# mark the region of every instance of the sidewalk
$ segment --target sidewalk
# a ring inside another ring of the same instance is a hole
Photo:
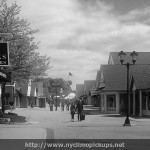
[[[126,118],[115,114],[104,114],[90,115],[86,115],[84,120],[80,122],[77,118],[77,114],[75,114],[75,121],[71,123],[71,118],[70,111],[61,111],[59,106],[57,111],[50,111],[49,106],[45,107],[47,108],[39,108],[35,107],[32,109],[28,108],[24,108],[13,110],[12,112],[17,114],[18,116],[22,116],[27,117],[27,122],[23,124],[19,123],[9,124],[0,124],[0,138],[2,139],[4,138],[9,139],[13,138],[26,139],[24,138],[33,139],[88,139],[115,139],[113,138],[122,139],[127,139],[132,138],[130,139],[139,138],[137,139],[146,138],[150,138],[150,132],[149,128],[150,124],[150,120],[148,119],[138,119],[130,118],[131,126],[129,127],[125,127],[123,126],[125,119]]]
[[[129,119],[133,121],[144,121],[142,122],[147,121],[145,122],[150,121],[150,117],[149,116],[145,116],[141,117],[143,116],[140,117],[136,116],[138,117],[129,116]],[[119,114],[103,114],[103,116],[115,117],[126,118],[126,116],[122,116]]]
[[[66,121],[71,121],[70,120],[70,115],[67,115],[71,112],[66,110],[66,106],[64,109],[64,111],[63,112],[59,106],[57,109],[57,111],[55,111],[55,107],[53,107],[53,111],[50,111],[49,105],[47,103],[46,108],[40,108],[36,107],[32,108],[22,108],[16,109],[11,112],[10,110],[5,111],[5,116],[13,116],[13,120],[14,124],[25,123],[25,124],[30,123],[34,123],[38,121],[43,117],[50,116],[51,119],[55,122],[60,119],[61,120],[64,118],[57,118],[59,117],[58,113],[63,113],[65,118],[66,114],[67,116]],[[95,113],[97,114],[86,115],[86,118],[84,122],[89,123],[87,122],[91,123],[91,119],[94,118],[97,120],[92,119],[92,123],[96,122],[98,123],[99,117],[104,117],[109,118],[107,117],[114,118],[120,118],[125,119],[127,117],[120,116],[120,114],[100,114]],[[142,117],[137,118],[129,117],[130,121],[141,122],[150,122],[150,118]],[[53,117],[55,115],[58,117]],[[41,116],[40,118],[37,116]],[[68,119],[69,116],[69,120]],[[97,117],[98,119],[96,119]],[[76,115],[75,116],[76,118]]]

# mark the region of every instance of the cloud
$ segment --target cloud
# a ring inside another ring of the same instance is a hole
[[[102,63],[106,64],[108,60],[108,56],[97,52],[86,51],[84,50],[80,51],[76,51],[72,50],[73,51],[60,50],[62,51],[57,50],[53,50],[52,52],[51,50],[51,58],[52,56],[51,63],[52,69],[49,70],[49,75],[52,77],[62,77],[67,80],[68,78],[68,72],[70,72],[74,75],[71,78],[73,82],[73,86],[75,89],[75,84],[83,82],[86,78],[86,80],[95,79],[96,77],[96,70],[99,70],[100,66]],[[57,52],[58,51],[60,52]]]
[[[124,22],[133,22],[131,23],[135,22],[139,22],[143,23],[147,21],[145,20],[149,20],[150,14],[150,6],[149,5],[144,8],[141,8],[137,9],[137,8],[128,12],[129,13],[124,14],[119,16],[119,19]]]
[[[31,24],[31,27],[40,29],[40,32],[36,34],[37,40],[41,41],[39,48],[39,52],[48,56],[52,57],[51,64],[54,67],[49,71],[49,75],[53,77],[62,77],[67,79],[68,72],[72,73],[73,86],[88,79],[95,79],[97,71],[101,64],[106,64],[108,60],[108,56],[110,51],[118,51],[122,50],[127,51],[142,51],[149,51],[150,43],[149,41],[150,37],[150,31],[149,20],[148,18],[150,14],[150,7],[135,8],[123,14],[118,12],[115,7],[116,5],[112,3],[106,3],[106,1],[94,0],[25,0],[17,0],[17,2],[17,4],[22,6],[21,11],[21,17],[26,19],[27,18]],[[12,1],[16,1],[16,0],[9,0]]]

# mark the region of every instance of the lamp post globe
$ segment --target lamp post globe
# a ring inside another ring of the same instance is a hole
[[[137,54],[134,50],[130,55],[132,57],[132,61],[134,65],[136,61],[138,56],[138,52]]]
[[[119,59],[121,63],[122,65],[124,61],[126,56],[126,52],[125,54],[122,50],[118,55],[119,57]]]

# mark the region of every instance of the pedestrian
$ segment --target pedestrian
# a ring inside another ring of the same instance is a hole
[[[74,121],[74,117],[75,111],[75,106],[74,102],[72,102],[70,107],[71,115],[71,121],[75,122]]]
[[[30,103],[30,108],[33,108],[33,102]]]
[[[81,121],[81,117],[83,109],[83,103],[81,99],[80,99],[77,104],[76,109],[78,113],[78,121]]]
[[[69,111],[69,101],[67,101],[66,110]]]
[[[61,105],[61,110],[64,111],[64,102],[62,102]]]

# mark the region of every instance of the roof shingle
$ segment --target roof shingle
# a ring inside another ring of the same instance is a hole
[[[113,91],[126,90],[127,88],[127,70],[126,66],[120,65],[102,65],[100,71],[101,74],[103,72],[104,77],[104,81],[105,87],[104,86],[103,91]],[[130,80],[132,75],[136,88],[137,89],[146,89],[150,88],[150,65],[135,65],[137,64],[130,66]],[[100,81],[100,78],[99,79]]]
[[[90,90],[96,86],[96,81],[94,80],[85,80],[84,83],[84,90],[85,94],[87,94],[88,95]]]
[[[76,93],[77,97],[79,97],[83,95],[84,95],[84,85],[82,84],[76,84]]]
[[[127,78],[126,67],[121,65],[101,65],[100,71],[100,75],[102,72],[104,77],[104,81],[105,87],[104,86],[103,91],[111,91],[126,90],[126,86],[127,88],[126,84]]]

